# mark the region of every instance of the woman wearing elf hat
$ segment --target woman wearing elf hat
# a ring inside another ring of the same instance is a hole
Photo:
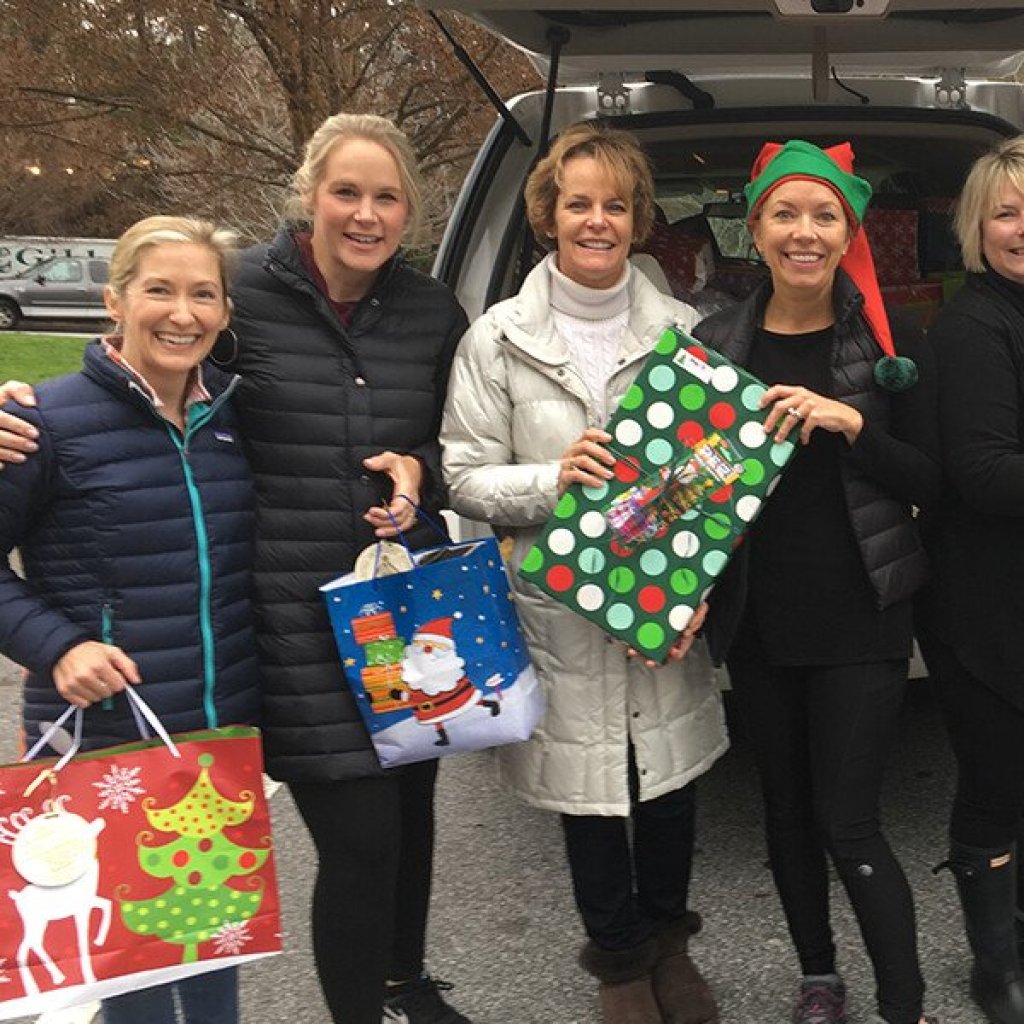
[[[1024,549],[1024,135],[1001,142],[971,167],[953,219],[968,273],[965,285],[942,310],[929,332],[940,373],[939,403],[944,467],[950,485],[928,520],[926,537],[935,568],[923,605],[922,647],[932,674],[937,675],[959,773],[950,826],[949,866],[955,876],[974,960],[970,991],[990,1021],[1005,1024],[1024,1023],[1024,989],[1014,922],[1021,872],[1018,832],[1024,801]]]
[[[769,859],[803,975],[794,1017],[796,1024],[831,1024],[845,1020],[846,989],[838,971],[829,914],[828,855],[852,903],[875,974],[879,1014],[889,1024],[921,1022],[924,987],[917,956],[914,907],[907,880],[880,830],[878,808],[884,762],[895,735],[912,645],[911,598],[926,579],[926,563],[910,509],[931,502],[939,491],[933,376],[918,333],[889,320],[881,300],[867,239],[860,225],[872,191],[868,182],[852,173],[853,151],[847,143],[824,150],[802,140],[763,146],[746,189],[749,231],[771,274],[762,288],[743,303],[705,319],[694,334],[770,384],[762,402],[769,434],[798,437],[802,447],[714,593],[707,631],[714,656],[728,663],[737,703],[754,749],[764,791]]]

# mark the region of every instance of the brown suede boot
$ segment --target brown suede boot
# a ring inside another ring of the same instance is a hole
[[[603,1024],[664,1024],[652,986],[651,971],[658,955],[658,945],[653,939],[637,948],[621,951],[604,950],[589,941],[582,949],[579,959],[580,965],[600,982],[599,994]]]
[[[701,975],[688,954],[688,939],[701,929],[701,917],[693,912],[688,912],[683,918],[664,924],[656,936],[659,948],[658,957],[653,972],[653,987],[665,1024],[717,1024],[719,1018],[717,1005],[709,985]]]

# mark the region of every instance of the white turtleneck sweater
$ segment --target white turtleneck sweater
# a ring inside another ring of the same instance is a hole
[[[557,267],[557,256],[553,252],[546,259],[551,281],[550,298],[555,329],[567,346],[572,363],[587,385],[602,424],[607,420],[609,413],[607,406],[607,384],[614,370],[616,359],[627,329],[629,314],[628,282],[633,269],[627,264],[620,279],[608,289],[595,289],[580,284],[565,276]]]

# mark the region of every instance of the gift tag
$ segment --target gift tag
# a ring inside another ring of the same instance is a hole
[[[403,544],[391,541],[381,541],[364,548],[356,558],[353,568],[354,575],[360,580],[368,580],[378,576],[384,576],[407,571],[413,568],[413,559]]]
[[[57,811],[43,814],[29,821],[18,833],[12,848],[12,863],[19,875],[31,884],[43,887],[54,887],[66,885],[82,877],[96,859],[97,829],[78,815]]]

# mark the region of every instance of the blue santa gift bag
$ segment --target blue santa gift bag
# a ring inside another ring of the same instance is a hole
[[[525,645],[499,550],[493,537],[411,553],[412,569],[367,580],[350,573],[322,586],[344,671],[382,765],[386,767],[526,740],[544,711],[541,691]]]

